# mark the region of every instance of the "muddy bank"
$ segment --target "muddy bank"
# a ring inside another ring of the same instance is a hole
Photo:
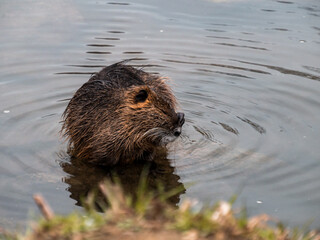
[[[48,204],[40,195],[36,195],[34,199],[44,217],[31,226],[32,230],[25,236],[9,233],[0,229],[0,237],[5,239],[42,240],[64,239],[68,240],[97,239],[111,239],[115,240],[119,239],[151,239],[156,240],[160,239],[175,240],[180,239],[184,240],[209,239],[228,240],[232,239],[239,240],[243,239],[254,240],[276,239],[283,240],[296,240],[300,239],[309,240],[320,240],[320,233],[315,231],[305,232],[295,229],[288,229],[268,215],[263,215],[247,218],[245,210],[232,209],[232,202],[219,202],[213,207],[205,207],[198,211],[193,210],[193,201],[185,200],[178,208],[168,203],[164,195],[158,195],[145,191],[142,185],[133,202],[132,196],[126,196],[120,186],[109,183],[98,185],[107,202],[100,202],[100,208],[105,210],[101,212],[96,211],[96,200],[94,194],[90,194],[84,203],[85,212],[77,212],[64,216],[55,215]]]

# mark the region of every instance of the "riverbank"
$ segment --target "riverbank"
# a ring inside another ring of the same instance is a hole
[[[244,211],[232,210],[232,202],[221,202],[213,207],[205,207],[201,210],[196,212],[192,209],[193,202],[188,200],[184,201],[179,208],[170,205],[166,201],[175,191],[164,194],[155,194],[147,191],[143,184],[139,189],[134,199],[124,194],[121,187],[108,182],[98,185],[107,202],[99,202],[99,208],[104,209],[103,214],[96,211],[97,204],[93,193],[89,195],[83,205],[85,209],[83,213],[78,212],[65,216],[56,216],[43,198],[39,195],[34,196],[35,201],[44,217],[31,227],[31,231],[25,235],[9,233],[0,229],[0,239],[15,240],[50,240],[57,239],[76,240],[93,239],[98,240],[107,239],[128,239],[143,240],[147,239],[158,240],[162,239],[171,240],[194,240],[198,239],[229,240],[240,240],[244,239],[253,240],[269,240],[273,239],[284,240],[320,240],[320,234],[315,231],[304,233],[295,229],[288,229],[265,214],[248,219]],[[274,227],[269,226],[270,222],[273,222]]]

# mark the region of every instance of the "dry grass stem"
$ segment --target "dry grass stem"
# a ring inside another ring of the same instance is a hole
[[[54,218],[54,214],[50,207],[46,202],[42,196],[38,194],[35,194],[33,197],[35,202],[37,205],[44,218],[49,221],[50,220]]]

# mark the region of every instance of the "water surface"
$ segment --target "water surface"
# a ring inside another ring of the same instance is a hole
[[[70,97],[91,75],[102,67],[124,59],[135,58],[132,65],[141,66],[147,71],[170,77],[172,87],[186,116],[183,137],[169,147],[167,158],[169,163],[157,168],[155,178],[162,176],[170,186],[182,185],[187,189],[174,201],[178,202],[185,198],[197,198],[201,204],[229,198],[235,194],[239,195],[235,206],[246,206],[250,215],[267,213],[292,226],[305,224],[312,221],[311,227],[320,228],[320,150],[319,146],[320,98],[320,5],[317,0],[301,1],[205,1],[180,0],[172,1],[61,1],[54,2],[26,1],[1,1],[0,6],[0,97],[0,226],[13,227],[17,224],[24,226],[32,214],[38,212],[31,196],[39,191],[49,201],[55,212],[65,214],[80,208],[76,205],[79,192],[87,191],[97,178],[91,176],[103,176],[104,172],[86,171],[75,171],[66,152],[67,145],[59,135],[61,116]]]

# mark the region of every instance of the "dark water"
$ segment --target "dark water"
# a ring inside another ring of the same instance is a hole
[[[138,58],[131,63],[138,66],[147,65],[144,70],[171,77],[174,91],[186,116],[183,137],[169,147],[168,161],[154,167],[154,177],[163,179],[170,186],[184,186],[187,190],[173,201],[178,202],[185,198],[196,198],[201,203],[211,203],[238,194],[237,206],[246,206],[250,215],[267,213],[293,226],[311,222],[311,227],[320,228],[320,29],[320,4],[318,0],[300,1],[212,1],[200,0],[152,1],[148,0],[126,1],[11,1],[0,2],[0,133],[0,226],[13,227],[17,224],[23,226],[37,211],[32,199],[34,193],[41,192],[57,213],[68,213],[81,207],[76,206],[77,198],[107,173],[101,170],[92,170],[73,165],[66,154],[66,144],[59,135],[61,116],[70,97],[91,75],[103,66],[128,58]],[[122,168],[123,175],[138,179],[135,172],[128,173]]]

